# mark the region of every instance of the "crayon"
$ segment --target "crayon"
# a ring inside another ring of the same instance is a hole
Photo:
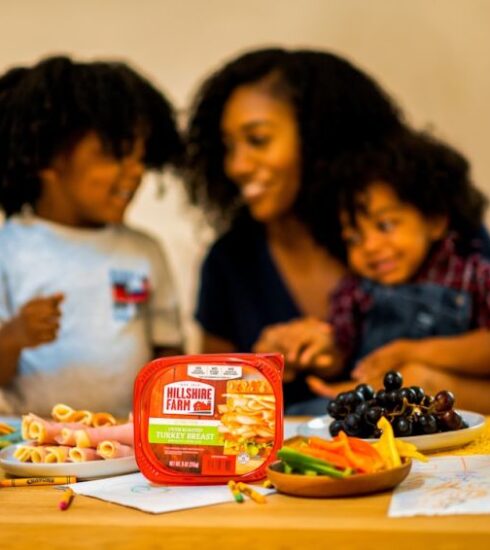
[[[228,486],[234,498],[237,503],[242,503],[244,502],[244,498],[240,491],[237,488],[236,482],[232,480],[228,481]]]
[[[252,488],[252,487],[240,481],[237,485],[238,490],[250,498],[257,503],[266,503],[266,497]]]
[[[59,510],[64,511],[68,509],[73,499],[75,494],[72,489],[68,488],[63,492],[63,494],[59,502]]]
[[[76,483],[77,478],[73,476],[61,476],[59,477],[40,477],[24,478],[8,479],[0,480],[0,487],[22,487],[29,486],[52,485],[62,485]]]

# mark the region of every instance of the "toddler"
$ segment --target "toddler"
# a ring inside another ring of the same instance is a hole
[[[305,326],[293,353],[300,349],[305,358],[313,352],[324,356],[324,362],[330,365],[324,369],[322,379],[349,372],[355,380],[381,385],[383,373],[391,369],[414,369],[406,380],[425,385],[428,391],[443,383],[464,395],[466,381],[473,389],[475,380],[485,379],[490,371],[490,264],[476,251],[478,246],[472,239],[482,222],[485,198],[470,182],[467,161],[456,151],[424,134],[407,132],[385,144],[340,161],[332,170],[338,180],[331,183],[338,187],[339,229],[342,246],[336,248],[354,273],[344,279],[332,297],[329,325],[318,322]],[[319,377],[309,377],[310,387],[321,395],[334,396],[338,391],[352,388],[356,383],[325,384]]]

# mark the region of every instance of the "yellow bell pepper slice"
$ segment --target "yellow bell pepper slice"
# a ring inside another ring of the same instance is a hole
[[[416,445],[397,439],[395,439],[396,448],[401,458],[413,458],[419,460],[423,462],[427,462],[428,458],[424,455],[417,451]]]
[[[385,417],[381,417],[377,424],[377,427],[382,430],[382,435],[380,436],[379,441],[373,444],[373,445],[379,453],[384,461],[387,468],[389,469],[401,466],[401,459],[397,447],[392,427],[389,421]]]

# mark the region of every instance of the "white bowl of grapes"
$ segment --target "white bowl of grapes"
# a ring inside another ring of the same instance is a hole
[[[384,377],[384,387],[377,391],[368,384],[359,384],[354,390],[338,394],[327,406],[327,415],[315,418],[299,426],[298,433],[303,436],[317,436],[329,439],[342,430],[348,435],[374,441],[382,434],[376,424],[381,416],[385,416],[390,422],[396,437],[414,444],[419,451],[435,451],[462,446],[474,440],[484,430],[485,418],[477,412],[455,409],[455,397],[450,391],[442,390],[435,395],[429,395],[419,386],[404,387],[401,373],[389,370]]]

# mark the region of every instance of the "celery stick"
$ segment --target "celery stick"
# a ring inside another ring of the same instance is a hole
[[[337,478],[343,478],[350,474],[337,469],[327,462],[323,460],[305,455],[290,447],[283,447],[278,453],[278,457],[294,469],[297,469],[301,471],[308,470],[314,471],[320,474],[326,475]]]

